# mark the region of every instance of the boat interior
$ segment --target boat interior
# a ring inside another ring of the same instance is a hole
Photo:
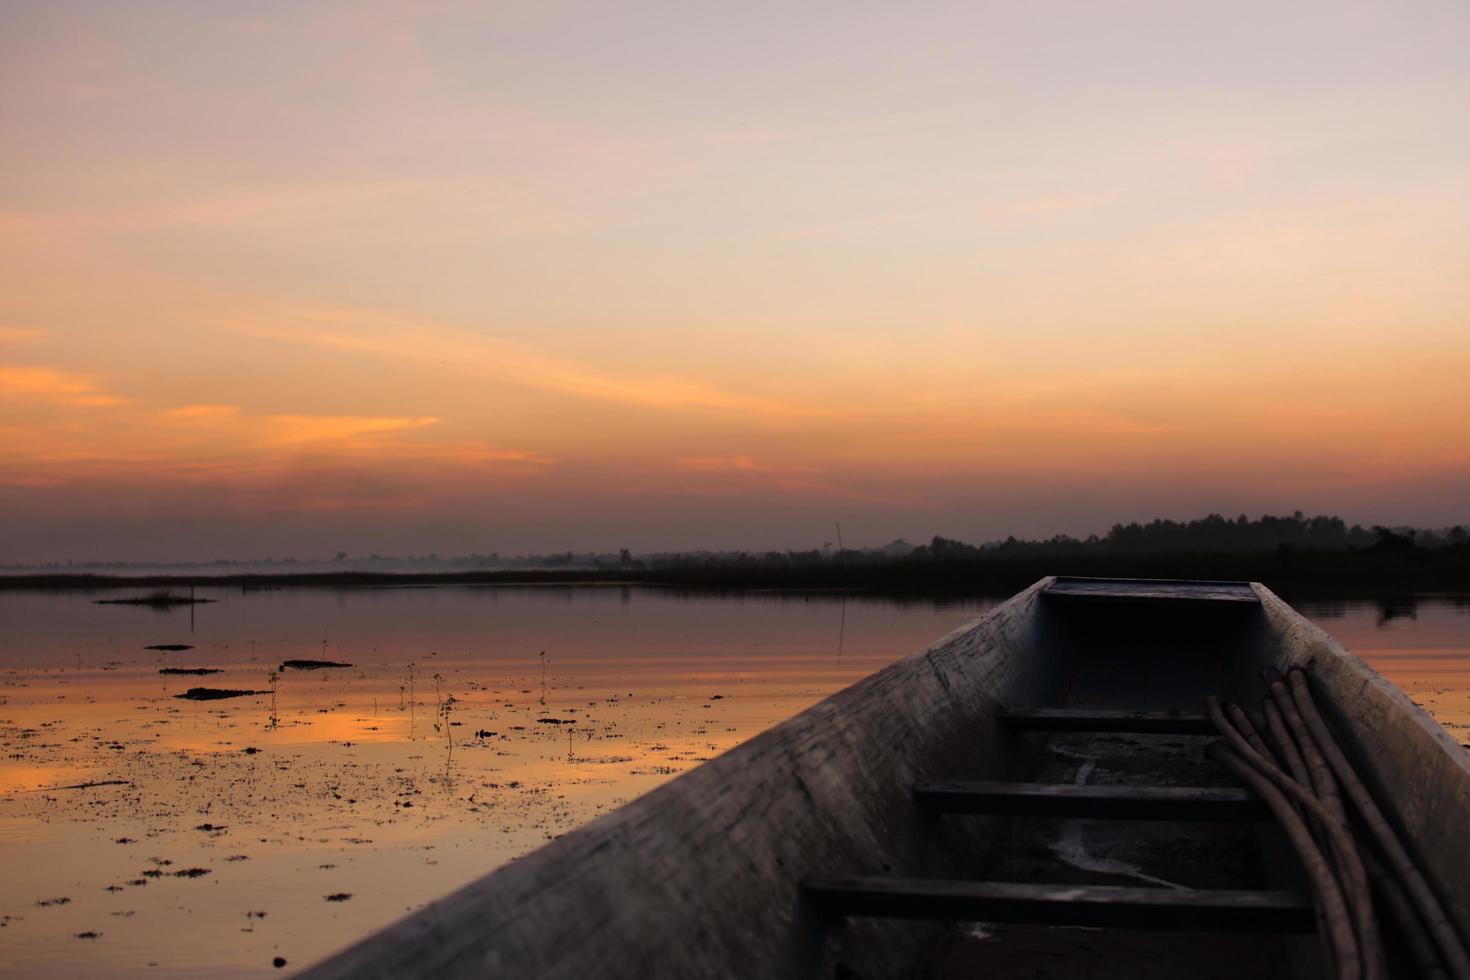
[[[1042,591],[1033,651],[1050,683],[1030,686],[1030,701],[1003,704],[995,714],[1000,731],[976,732],[1004,748],[998,773],[995,753],[978,753],[971,771],[936,774],[912,787],[934,837],[950,839],[956,824],[983,824],[983,831],[950,850],[950,866],[935,876],[906,877],[901,873],[808,881],[807,893],[829,915],[909,918],[947,923],[913,955],[911,969],[894,971],[917,978],[1257,978],[1322,976],[1309,883],[1271,811],[1204,751],[1216,733],[1203,708],[1208,695],[1258,706],[1264,694],[1261,668],[1283,666],[1294,657],[1262,630],[1261,599],[1248,583],[1058,580]],[[839,962],[834,975],[864,976],[860,962]]]

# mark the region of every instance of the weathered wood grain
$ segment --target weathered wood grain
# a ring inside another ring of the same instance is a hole
[[[1260,601],[1248,582],[1235,582],[1137,579],[1087,579],[1058,577],[1045,590],[1047,599],[1053,601],[1090,601],[1189,604],[1235,603],[1245,605],[1258,605]]]

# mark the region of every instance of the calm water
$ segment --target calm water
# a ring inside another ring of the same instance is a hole
[[[285,957],[288,973],[737,743],[986,611],[991,601],[898,604],[874,599],[682,596],[642,589],[407,588],[364,591],[199,592],[219,602],[169,611],[92,604],[91,596],[0,593],[0,893],[0,971],[35,976],[99,973],[163,976],[276,974],[272,958]],[[1465,741],[1470,734],[1470,600],[1436,598],[1398,604],[1302,602],[1298,606],[1403,687]],[[230,700],[188,701],[174,696],[196,686],[263,692]],[[351,663],[348,668],[271,673],[283,660],[309,658]],[[218,668],[206,676],[159,674],[163,668]],[[185,651],[146,650],[156,644],[190,644]]]

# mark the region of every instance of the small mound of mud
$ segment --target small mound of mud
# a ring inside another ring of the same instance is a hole
[[[354,664],[321,660],[287,660],[280,665],[279,670],[284,671],[288,669],[301,670],[311,670],[335,668],[350,668]]]
[[[211,603],[218,600],[179,595],[164,590],[146,595],[114,599],[103,599],[93,600],[97,604],[138,605],[162,608],[180,605],[189,605]]]
[[[162,675],[206,675],[222,673],[223,669],[209,668],[162,668],[157,672]]]
[[[243,690],[196,687],[174,697],[178,699],[201,701],[215,700],[268,694],[268,691]]]
[[[155,644],[144,647],[148,650],[174,652],[194,649],[193,645],[187,644]]]

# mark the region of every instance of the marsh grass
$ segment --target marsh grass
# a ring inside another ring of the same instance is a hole
[[[411,662],[407,666],[408,708],[410,716],[410,728],[409,733],[410,741],[414,740],[415,718],[415,663]]]
[[[454,697],[450,695],[442,700],[439,710],[440,721],[445,738],[446,752],[445,785],[447,789],[453,790],[452,764],[453,748],[454,748],[451,722]]]

